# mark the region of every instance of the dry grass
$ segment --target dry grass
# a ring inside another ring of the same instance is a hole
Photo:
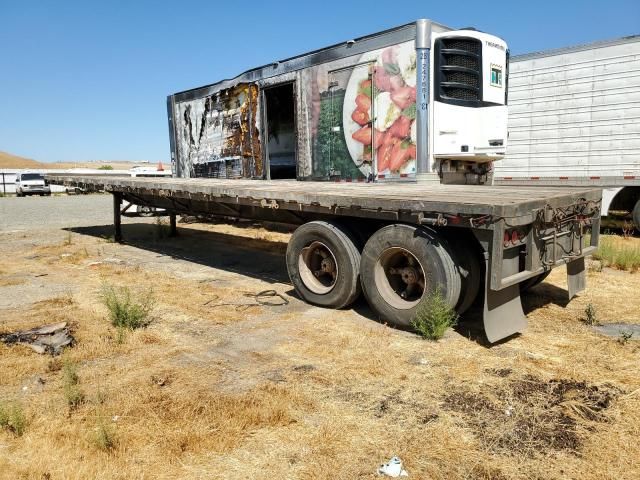
[[[12,277],[14,278],[8,277],[0,277],[0,287],[4,287],[13,286],[24,284],[26,280],[22,278]]]
[[[598,322],[638,322],[640,276],[611,269],[588,272],[589,290],[564,307],[564,271],[556,271],[524,299],[531,325],[527,333],[487,349],[465,322],[442,342],[424,342],[417,336],[380,325],[349,310],[337,312],[309,307],[291,297],[288,308],[248,307],[243,293],[267,289],[262,281],[176,260],[155,264],[157,254],[74,235],[72,244],[25,250],[19,264],[8,262],[2,267],[8,276],[21,268],[47,273],[46,282],[64,281],[72,293],[2,311],[1,330],[6,331],[57,321],[70,321],[78,343],[61,358],[42,357],[23,347],[0,347],[0,401],[13,401],[19,394],[27,424],[21,437],[0,428],[0,478],[192,478],[259,479],[374,478],[377,465],[393,455],[400,455],[412,478],[448,479],[501,478],[637,478],[640,473],[640,381],[638,377],[639,342],[622,343],[596,334],[581,320],[589,303],[598,311]],[[157,304],[156,319],[148,328],[132,331],[120,342],[99,296],[102,282],[144,290],[152,287]],[[276,233],[264,241],[248,228],[215,225],[201,228],[224,236],[236,231],[254,243],[256,257],[286,244],[286,234]],[[90,255],[76,263],[47,260],[84,247]],[[71,409],[64,391],[75,384],[84,398]],[[278,284],[270,286],[285,294],[290,287]],[[123,264],[103,262],[117,255]],[[0,245],[4,258],[17,259]],[[202,282],[202,275],[222,280]],[[162,240],[178,246],[184,240]]]
[[[36,168],[40,167],[40,163],[34,160],[29,159],[11,154],[6,152],[0,151],[0,168]]]
[[[601,235],[599,242],[599,247],[593,258],[602,262],[603,265],[623,270],[628,270],[634,272],[640,269],[640,238],[613,236],[615,235]]]
[[[34,254],[42,257],[44,262],[51,265],[58,263],[65,263],[78,264],[85,260],[91,256],[86,246],[81,246],[70,241],[67,236],[60,244],[55,244],[39,247],[34,250]]]

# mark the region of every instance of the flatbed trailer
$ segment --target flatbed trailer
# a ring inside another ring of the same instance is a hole
[[[491,343],[526,329],[519,293],[543,280],[552,268],[567,264],[569,297],[585,288],[585,257],[597,247],[601,201],[600,189],[503,187],[490,186],[491,164],[503,158],[507,144],[508,46],[501,38],[470,28],[456,30],[425,18],[414,22],[257,67],[226,80],[168,95],[167,108],[173,178],[129,178],[77,176],[50,176],[51,183],[113,193],[115,240],[122,241],[120,224],[123,202],[167,210],[175,234],[177,214],[198,214],[298,224],[287,246],[286,267],[295,290],[304,301],[327,308],[346,308],[363,293],[378,318],[396,326],[410,328],[423,301],[439,291],[446,302],[461,315],[476,301],[482,302],[485,333]]]
[[[120,218],[123,201],[167,210],[171,217],[172,232],[176,232],[176,214],[195,214],[254,219],[299,225],[287,248],[287,266],[291,280],[299,295],[309,303],[332,308],[343,308],[353,302],[363,290],[368,302],[381,319],[402,327],[409,327],[424,293],[440,289],[448,302],[461,314],[479,297],[483,302],[483,320],[487,337],[491,343],[524,330],[527,322],[520,301],[520,292],[542,280],[552,268],[567,264],[569,298],[585,288],[585,258],[597,248],[600,217],[601,189],[554,187],[518,187],[434,184],[429,183],[341,183],[308,181],[106,177],[74,175],[46,175],[51,183],[93,191],[104,191],[113,194],[115,238],[122,242]]]

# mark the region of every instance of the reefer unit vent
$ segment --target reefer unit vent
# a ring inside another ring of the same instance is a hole
[[[436,40],[434,45],[435,73],[435,100],[447,103],[466,106],[480,106],[482,98],[482,44],[479,39],[464,37],[453,37],[451,38],[440,38]]]

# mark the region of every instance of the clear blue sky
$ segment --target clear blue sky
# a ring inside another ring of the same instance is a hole
[[[234,76],[249,68],[421,18],[430,18],[453,27],[473,26],[506,39],[513,54],[566,46],[640,33],[640,0],[578,1],[555,0],[511,1],[351,1],[214,1],[60,1],[0,0],[0,150],[44,161],[121,160],[167,161],[169,154],[165,101],[168,94]]]

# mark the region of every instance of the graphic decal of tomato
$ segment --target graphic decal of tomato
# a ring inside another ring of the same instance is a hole
[[[374,155],[377,161],[377,174],[415,173],[416,146],[415,142],[416,96],[416,64],[415,51],[410,43],[385,48],[378,55],[371,69],[369,78],[357,79],[357,95],[350,97],[352,103],[348,104],[346,98],[344,108],[348,110],[352,121],[359,127],[351,130],[350,139],[362,145],[362,155],[355,162],[371,162]],[[374,119],[371,112],[375,112]]]

